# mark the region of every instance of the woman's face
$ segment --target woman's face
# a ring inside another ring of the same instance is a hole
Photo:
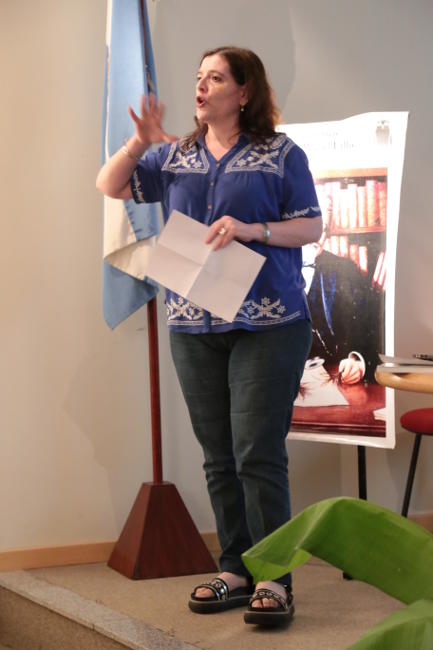
[[[238,85],[231,74],[228,62],[223,56],[216,54],[203,59],[197,75],[196,96],[196,116],[200,122],[208,124],[219,124],[239,119],[240,106],[247,102],[247,94],[246,87]]]

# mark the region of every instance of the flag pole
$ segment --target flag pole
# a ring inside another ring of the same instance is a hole
[[[152,444],[153,474],[153,484],[161,484],[163,481],[162,458],[161,418],[160,395],[160,380],[159,365],[158,342],[157,311],[157,301],[155,296],[147,304],[148,334],[149,360],[150,384],[151,412]]]

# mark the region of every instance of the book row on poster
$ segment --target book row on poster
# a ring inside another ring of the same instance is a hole
[[[342,180],[328,181],[317,181],[315,186],[322,213],[330,216],[328,225],[331,230],[352,230],[386,227],[387,189],[386,180],[372,179],[360,179],[356,182],[350,178],[347,182]]]

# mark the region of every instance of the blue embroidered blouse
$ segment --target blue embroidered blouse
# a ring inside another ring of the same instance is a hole
[[[131,179],[132,196],[136,202],[160,202],[165,223],[174,208],[207,225],[224,215],[229,215],[246,223],[273,222],[300,217],[315,217],[321,214],[312,178],[305,153],[284,134],[277,134],[262,144],[252,144],[247,136],[241,134],[236,145],[218,161],[209,152],[202,138],[184,150],[185,141],[166,144],[140,161]],[[229,323],[167,289],[166,298],[168,326],[179,331],[194,333],[222,332],[239,328],[255,331],[263,330],[310,317],[304,290],[305,284],[302,274],[302,249],[272,246],[253,241],[244,244],[267,258],[233,322]]]

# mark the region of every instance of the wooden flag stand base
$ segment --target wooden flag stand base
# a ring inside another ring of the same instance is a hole
[[[174,484],[167,482],[161,484],[143,483],[120,537],[108,562],[108,566],[133,579],[156,578],[214,572],[217,568]]]
[[[114,548],[108,562],[109,566],[130,579],[156,578],[214,572],[217,568],[174,484],[162,480],[162,460],[158,344],[156,297],[148,303],[148,328],[151,404],[153,467],[153,482],[142,484],[119,539]]]

